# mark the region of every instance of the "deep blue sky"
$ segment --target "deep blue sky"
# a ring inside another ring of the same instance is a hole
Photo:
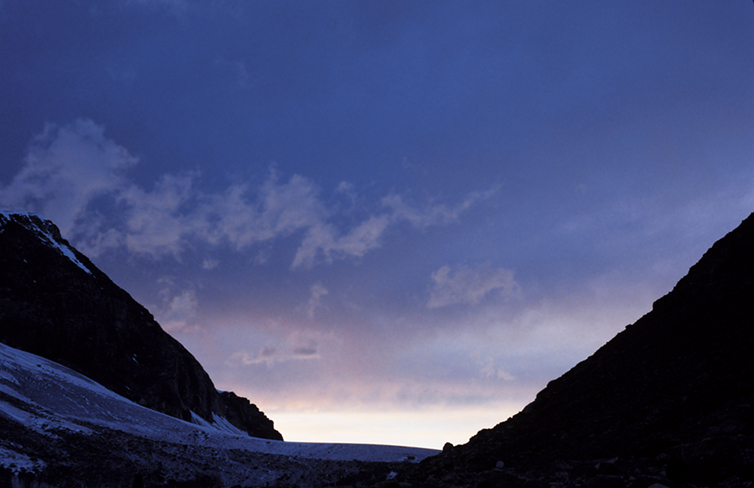
[[[37,212],[57,222],[64,235],[140,302],[205,365],[219,388],[243,393],[271,416],[287,439],[404,443],[440,448],[446,440],[458,443],[513,414],[544,386],[647,311],[713,243],[754,210],[754,6],[748,1],[495,2],[86,0],[72,2],[0,0],[0,207]]]

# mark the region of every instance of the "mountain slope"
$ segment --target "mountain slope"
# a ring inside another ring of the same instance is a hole
[[[212,426],[191,424],[135,404],[74,371],[35,355],[0,344],[0,486],[41,486],[72,487],[83,486],[114,487],[133,486],[137,478],[146,486],[200,486],[206,488],[236,486],[328,486],[332,480],[383,481],[394,465],[419,460],[437,452],[432,450],[397,446],[297,443],[252,438],[227,425]]]
[[[418,480],[430,477],[452,481],[457,487],[482,483],[488,486],[542,486],[554,482],[566,487],[601,477],[606,486],[623,486],[643,475],[642,482],[691,483],[701,486],[749,486],[754,480],[754,214],[713,246],[670,293],[655,302],[652,311],[628,327],[591,356],[551,383],[522,412],[491,429],[480,431],[468,444],[446,449],[442,456],[426,461],[414,478]]]
[[[68,367],[96,381],[112,391],[137,403],[180,419],[191,421],[195,415],[210,423],[215,422],[215,416],[227,419],[244,432],[256,437],[282,439],[272,423],[256,406],[228,393],[220,394],[198,361],[178,342],[162,330],[151,314],[64,240],[53,223],[31,214],[2,212],[0,216],[0,342],[44,357]]]

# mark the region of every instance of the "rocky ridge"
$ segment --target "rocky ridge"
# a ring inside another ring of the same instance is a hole
[[[628,327],[592,355],[559,378],[550,382],[523,411],[493,428],[480,431],[466,445],[447,445],[440,456],[426,460],[407,478],[416,486],[552,487],[556,486],[633,487],[754,486],[754,214],[712,246],[672,291],[654,303],[653,310]]]
[[[116,393],[144,406],[183,420],[192,421],[194,414],[213,425],[225,418],[236,428],[254,437],[283,440],[273,423],[253,404],[232,394],[218,392],[203,367],[182,345],[163,330],[150,313],[67,242],[53,223],[33,214],[3,211],[0,215],[0,341],[12,347],[33,353],[66,366],[94,380]]]

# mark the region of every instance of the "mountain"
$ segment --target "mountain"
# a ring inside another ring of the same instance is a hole
[[[273,423],[254,404],[229,392],[218,392],[202,366],[182,345],[163,330],[150,313],[67,242],[53,223],[33,214],[0,212],[0,342],[12,347],[33,353],[65,366],[92,379],[112,391],[136,403],[182,420],[218,424],[228,422],[250,436],[283,440]]]
[[[441,456],[424,461],[408,478],[417,486],[482,486],[491,487],[530,486],[628,486],[642,488],[650,486],[754,486],[754,213],[738,227],[712,246],[672,291],[654,303],[653,310],[628,327],[592,355],[559,378],[550,382],[523,411],[493,428],[480,431],[466,445],[446,446]]]
[[[131,402],[78,373],[44,358],[0,344],[0,487],[31,488],[166,486],[172,487],[223,488],[235,486],[254,487],[311,487],[330,486],[336,481],[341,486],[385,481],[398,467],[438,453],[434,450],[394,446],[284,442],[250,437],[226,423],[199,425],[182,421]]]
[[[207,374],[189,353],[161,329],[150,314],[65,241],[51,222],[29,214],[0,213],[0,342],[44,356],[59,365],[3,345],[0,352],[0,486],[125,486],[147,484],[171,486],[272,486],[535,487],[648,488],[713,486],[719,488],[754,487],[754,213],[706,252],[670,292],[655,302],[651,311],[561,377],[549,383],[523,411],[491,429],[482,430],[465,445],[447,445],[440,454],[418,463],[360,464],[382,451],[335,445],[299,445],[239,436],[235,428],[257,436],[260,429],[275,437],[273,423],[245,399],[217,392]],[[405,459],[419,460],[429,453],[400,451]],[[142,405],[200,425],[194,425],[147,410]],[[133,401],[116,400],[115,392]]]

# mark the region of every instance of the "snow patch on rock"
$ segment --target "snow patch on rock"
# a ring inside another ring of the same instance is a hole
[[[92,273],[75,255],[71,247],[60,242],[46,229],[44,229],[37,224],[37,221],[47,224],[47,228],[55,225],[52,222],[40,216],[31,213],[2,210],[0,210],[0,232],[2,228],[8,221],[14,221],[26,227],[35,233],[49,245],[54,248],[84,271],[91,275]]]

